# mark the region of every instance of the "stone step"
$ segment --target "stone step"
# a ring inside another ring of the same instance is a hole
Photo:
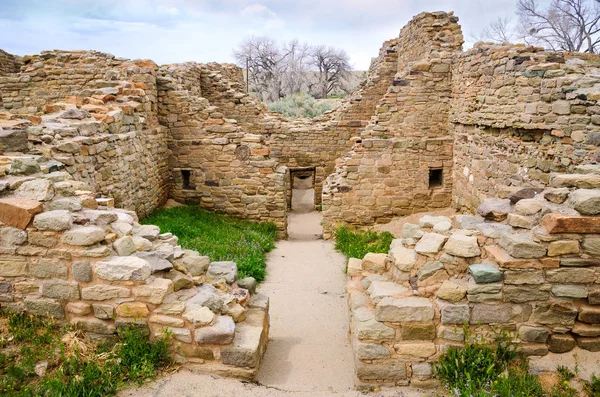
[[[485,246],[484,248],[487,253],[489,259],[493,261],[503,268],[516,269],[530,269],[553,268],[558,268],[560,263],[559,259],[555,258],[527,259],[518,259],[513,257],[505,250],[501,247],[497,246]]]
[[[383,298],[397,295],[409,292],[409,289],[406,287],[391,281],[373,281],[370,286],[368,290],[371,300],[373,304],[377,304]]]
[[[376,320],[384,322],[424,322],[433,320],[434,316],[434,309],[432,303],[426,298],[417,297],[399,298],[392,298],[388,297],[381,300],[376,307]]]

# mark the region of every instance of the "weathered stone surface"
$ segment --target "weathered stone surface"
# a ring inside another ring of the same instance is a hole
[[[438,253],[441,249],[443,245],[447,238],[446,236],[436,233],[425,233],[416,245],[414,250],[418,253],[425,255],[434,255]]]
[[[10,247],[16,245],[20,245],[24,243],[28,240],[28,233],[20,229],[10,226],[5,227],[0,227],[0,246]]]
[[[245,278],[237,280],[237,285],[241,288],[248,290],[251,294],[255,294],[257,286],[257,282],[255,278],[253,277],[245,277]],[[360,264],[360,259],[359,262]]]
[[[546,270],[546,277],[547,281],[552,283],[571,284],[581,284],[592,283],[596,280],[596,276],[594,270],[589,268],[576,268],[573,267],[569,268],[552,269]]]
[[[395,245],[390,251],[391,257],[392,255],[394,265],[399,269],[403,271],[411,271],[414,266],[416,262],[416,254],[415,250],[406,248],[400,245]]]
[[[404,223],[402,227],[402,237],[406,239],[411,238],[420,238],[423,236],[424,232],[423,232],[418,224],[406,223]]]
[[[499,269],[495,266],[487,264],[474,264],[469,266],[469,272],[472,276],[476,283],[482,284],[483,283],[492,283],[497,282],[502,280],[503,276]]]
[[[514,285],[524,285],[522,284],[536,285],[543,284],[545,280],[543,270],[507,270],[503,272],[504,278],[504,283]]]
[[[487,219],[493,221],[500,222],[506,219],[508,213],[512,212],[512,207],[510,199],[487,198],[489,199],[484,199],[477,209],[477,213]]]
[[[444,250],[449,254],[454,256],[463,257],[469,258],[479,256],[481,253],[476,237],[472,236],[468,236],[456,233],[453,233],[450,237],[444,246]]]
[[[79,327],[85,331],[100,334],[107,335],[111,335],[115,333],[116,329],[115,325],[108,321],[103,320],[96,318],[74,318],[70,320],[71,324],[75,325]]]
[[[79,288],[78,283],[54,279],[56,280],[44,280],[42,283],[42,296],[49,298],[66,300],[71,299],[79,299]]]
[[[238,325],[235,334],[232,344],[221,349],[221,357],[223,364],[237,367],[256,368],[260,361],[261,350],[260,351],[263,334],[262,328],[245,325]]]
[[[387,254],[379,253],[369,253],[365,255],[362,261],[362,269],[366,271],[381,273],[387,270],[388,264],[389,259]]]
[[[40,166],[34,157],[19,156],[12,159],[10,166],[9,173],[13,175],[29,175],[34,174],[40,172]]]
[[[133,293],[136,299],[151,303],[156,305],[161,304],[164,300],[166,296],[174,291],[173,287],[173,283],[171,280],[162,278],[155,278],[151,283],[144,285],[137,286],[133,288]]]
[[[129,288],[99,284],[88,287],[83,287],[81,291],[82,299],[89,300],[95,300],[100,301],[117,298],[127,298],[130,296],[131,292]]]
[[[88,282],[92,281],[92,269],[89,261],[77,261],[72,264],[72,271],[73,277],[75,281]]]
[[[180,318],[163,315],[151,315],[148,319],[149,322],[163,325],[173,327],[183,327],[184,325],[184,321]]]
[[[548,256],[558,256],[562,255],[575,254],[579,252],[579,242],[575,240],[562,240],[560,241],[555,241],[551,242],[548,246]]]
[[[133,241],[137,251],[148,251],[152,250],[153,247],[152,242],[142,237],[136,236],[132,236]]]
[[[420,358],[427,358],[432,356],[437,353],[436,345],[431,342],[405,342],[403,343],[395,344],[394,347],[398,355],[403,356],[415,357]]]
[[[182,261],[188,272],[193,276],[199,276],[206,273],[210,264],[210,258],[206,256],[194,255],[185,255]]]
[[[116,314],[121,317],[140,318],[146,318],[149,314],[149,310],[146,304],[141,302],[125,302],[116,307]]]
[[[14,129],[4,130],[0,129],[0,153],[19,152],[28,152],[28,144],[27,131],[20,129]]]
[[[485,249],[493,261],[499,264],[502,268],[513,269],[535,269],[558,268],[560,265],[560,259],[556,258],[526,259],[517,259],[510,256],[503,248],[496,246],[485,246]]]
[[[417,276],[420,281],[427,279],[435,274],[439,271],[444,269],[444,265],[439,261],[429,261],[422,266],[417,272]]]
[[[87,303],[83,302],[70,302],[66,304],[65,309],[67,312],[72,313],[78,316],[84,316],[90,313],[91,313],[92,309],[91,305]]]
[[[467,291],[465,287],[455,282],[450,280],[445,280],[442,284],[436,293],[436,297],[452,302],[457,302],[465,298]]]
[[[211,324],[215,319],[215,314],[207,307],[192,307],[191,310],[187,310],[183,313],[183,317],[195,327],[202,327]]]
[[[152,241],[156,240],[156,239],[160,233],[160,229],[158,226],[152,225],[141,225],[136,229],[134,230],[134,234],[138,236],[146,239],[150,241]]]
[[[60,278],[67,279],[67,267],[66,262],[60,260],[54,259],[50,259],[42,258],[35,262],[30,262],[29,267],[30,274],[36,277],[41,278]]]
[[[577,311],[571,304],[564,302],[556,303],[544,304],[536,306],[531,319],[533,321],[541,324],[552,325],[558,325],[571,326],[575,323],[575,319],[577,316]]]
[[[5,277],[14,277],[27,275],[27,271],[28,267],[26,259],[18,256],[0,255],[0,276]]]
[[[390,361],[383,363],[372,364],[370,363],[365,363],[361,361],[357,361],[355,365],[356,373],[358,379],[366,381],[374,380],[393,381],[403,380],[407,378],[405,363],[400,361]]]
[[[385,359],[390,357],[390,353],[387,348],[379,344],[369,343],[362,343],[358,342],[354,347],[354,352],[357,358],[361,360],[370,360]]]
[[[600,233],[600,217],[580,217],[553,213],[545,215],[540,223],[550,234],[567,233]]]
[[[534,215],[541,211],[547,207],[547,203],[543,200],[531,199],[523,199],[516,203],[514,209],[518,214],[526,216],[530,215]]]
[[[566,201],[568,197],[570,192],[568,188],[550,188],[545,190],[544,194],[544,198],[552,203],[561,204]]]
[[[161,271],[169,270],[173,268],[173,264],[169,261],[156,254],[153,252],[137,252],[136,256],[145,260],[149,263],[152,269],[152,273],[155,273]]]
[[[409,291],[407,287],[401,285],[394,282],[382,281],[373,281],[370,286],[368,290],[370,296],[373,304],[377,304],[380,300],[386,297],[393,296],[406,293]]]
[[[600,337],[577,337],[576,340],[577,346],[581,348],[582,349],[587,350],[592,352],[596,352],[600,351]]]
[[[589,324],[578,322],[576,322],[572,329],[572,333],[576,335],[587,337],[595,337],[600,336],[600,326],[593,324]]]
[[[512,226],[500,223],[492,222],[490,223],[483,223],[479,224],[476,228],[486,237],[490,238],[494,238],[496,239],[501,237],[504,232],[508,231],[512,231]]]
[[[454,218],[458,225],[460,229],[469,230],[477,230],[479,225],[483,223],[486,220],[482,216],[478,215],[456,215]]]
[[[360,259],[354,258],[349,258],[347,265],[347,272],[348,276],[352,277],[359,276],[362,274],[362,262]],[[238,280],[238,284],[239,286],[239,282]]]
[[[551,187],[576,187],[580,189],[594,189],[600,187],[600,175],[588,174],[557,174],[552,176],[551,181]]]
[[[459,304],[457,305],[446,305],[441,308],[441,322],[444,324],[462,324],[469,321],[470,314],[470,310],[468,305],[464,304]]]
[[[600,237],[592,236],[585,236],[581,245],[582,249],[585,253],[590,255],[596,258],[600,257]]]
[[[377,321],[400,322],[421,322],[430,321],[433,319],[434,313],[433,307],[429,299],[412,297],[396,299],[387,297],[381,300],[376,307],[376,314],[375,318]]]
[[[524,188],[508,194],[507,198],[514,204],[524,199],[531,199],[533,198],[544,190],[542,188],[538,188],[532,187],[534,188]]]
[[[228,316],[217,316],[213,325],[196,329],[194,333],[194,339],[197,344],[214,344],[225,345],[229,344],[233,341],[236,327],[232,318]]]
[[[216,279],[223,278],[229,285],[237,280],[238,272],[236,263],[234,262],[220,261],[222,262],[212,262],[208,267],[206,274],[208,278]]]
[[[173,290],[178,291],[182,289],[186,289],[191,288],[194,286],[193,280],[189,277],[178,271],[172,268],[165,276],[172,281],[173,285]]]
[[[523,325],[519,329],[519,335],[520,339],[526,342],[544,343],[547,341],[549,334],[548,330],[546,327]]]
[[[110,319],[114,318],[114,308],[112,304],[93,304],[93,309],[94,315],[96,318],[103,319]]]
[[[33,216],[43,211],[42,203],[36,200],[12,198],[0,198],[0,222],[8,226],[12,226],[19,229],[25,229]]]
[[[460,326],[442,326],[444,325],[438,327],[438,338],[447,340],[452,341],[460,342],[464,342],[465,336],[464,329]],[[467,322],[469,321],[464,321]]]
[[[591,324],[600,324],[600,307],[594,306],[584,305],[586,306],[581,307],[579,312],[578,319],[580,321]]]
[[[500,324],[510,322],[508,321],[520,322],[527,321],[531,313],[531,306],[523,304],[516,305],[510,304],[474,304],[472,310],[470,324],[492,324],[496,323]]]
[[[48,180],[42,179],[36,179],[28,181],[21,184],[15,192],[15,197],[40,201],[49,201],[53,199],[55,192],[52,182]]]
[[[576,299],[587,298],[588,294],[587,288],[585,285],[567,284],[560,285],[560,284],[553,285],[551,290],[553,295],[557,297],[569,298]]]
[[[78,197],[64,197],[55,199],[47,204],[47,210],[65,210],[70,212],[74,212],[79,211],[83,208],[82,205],[82,200]]]
[[[522,303],[532,301],[546,301],[549,296],[549,292],[543,289],[538,286],[522,285],[507,285],[503,288],[504,300],[506,302]]]
[[[570,205],[579,212],[583,215],[595,215],[600,214],[600,189],[579,189],[574,191],[570,194],[569,201]]]
[[[49,211],[36,215],[33,222],[34,227],[40,230],[63,231],[71,228],[72,224],[72,218],[70,212],[65,210],[57,210],[53,211]]]
[[[97,262],[94,269],[97,276],[105,280],[113,281],[126,280],[145,280],[151,275],[151,268],[147,261],[133,256],[128,257],[112,257],[106,260]]]
[[[125,236],[117,239],[113,242],[113,248],[119,256],[127,256],[131,255],[136,252],[136,248],[132,238],[129,236]]]
[[[52,299],[42,298],[33,298],[27,297],[24,299],[24,303],[26,311],[31,314],[43,316],[48,316],[58,318],[64,318],[65,314],[61,304]]]
[[[400,331],[401,339],[404,340],[433,340],[436,334],[435,329],[435,325],[431,322],[426,323],[409,323],[403,324]]]
[[[432,228],[436,225],[442,223],[451,223],[451,219],[445,216],[437,216],[425,215],[420,218],[419,223],[419,227]]]
[[[87,246],[95,244],[104,240],[105,236],[105,232],[102,228],[94,226],[83,226],[74,228],[68,231],[63,234],[62,241],[66,244],[78,246]]]
[[[552,334],[549,338],[548,343],[548,347],[551,352],[556,353],[565,353],[571,351],[575,347],[576,343],[574,338],[569,334]]]
[[[354,323],[356,336],[362,340],[372,340],[377,341],[394,339],[395,335],[395,331],[393,328],[389,327],[382,323],[375,320],[375,314],[372,310],[364,308],[359,308],[353,312],[355,321]]]
[[[504,233],[500,241],[500,245],[514,258],[523,258],[527,259],[536,258],[540,258],[546,255],[546,248],[541,244],[534,242],[530,235],[524,234],[508,233]]]

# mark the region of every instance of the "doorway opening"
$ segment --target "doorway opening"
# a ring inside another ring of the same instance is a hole
[[[308,167],[306,168],[298,168],[290,170],[290,182],[291,192],[290,209],[295,212],[302,213],[311,212],[315,210],[315,175],[316,171],[314,167]]]

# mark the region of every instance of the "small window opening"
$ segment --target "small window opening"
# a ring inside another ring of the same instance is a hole
[[[191,175],[191,171],[189,170],[181,170],[181,172],[183,183],[183,189],[190,190],[196,189],[195,188],[195,187],[190,181]]]
[[[429,172],[429,188],[434,188],[441,187],[443,184],[443,170],[441,169],[430,169]]]

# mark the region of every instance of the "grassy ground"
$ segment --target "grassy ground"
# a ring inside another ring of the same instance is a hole
[[[141,384],[146,380],[153,378],[158,371],[167,367],[170,363],[167,337],[151,342],[138,330],[132,328],[120,331],[118,337],[108,342],[98,343],[87,340],[82,332],[69,326],[59,326],[50,319],[19,313],[0,312],[0,396],[7,397],[45,396],[52,397],[97,397],[114,395],[120,387],[130,382]]]
[[[391,233],[387,232],[380,233],[370,230],[354,230],[347,227],[340,227],[336,232],[336,243],[335,248],[343,253],[350,258],[357,258],[361,259],[368,253],[387,253],[394,237]]]
[[[195,206],[184,206],[158,210],[142,222],[146,224],[153,224],[159,226],[162,232],[170,232],[179,237],[179,242],[184,248],[196,250],[202,254],[210,257],[212,261],[219,261],[226,260],[237,262],[240,278],[251,276],[261,282],[265,277],[266,258],[265,254],[274,248],[277,234],[276,226],[271,223],[257,223],[236,219],[231,217],[202,210]]]

